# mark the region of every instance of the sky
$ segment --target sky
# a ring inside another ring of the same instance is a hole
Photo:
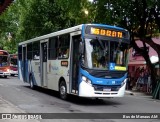
[[[93,2],[93,0],[89,0],[87,1]]]

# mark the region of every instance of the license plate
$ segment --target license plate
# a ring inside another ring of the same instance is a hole
[[[111,91],[111,88],[104,88],[103,91],[107,91],[105,92]]]

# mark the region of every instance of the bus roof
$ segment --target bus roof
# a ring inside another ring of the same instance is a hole
[[[43,40],[53,36],[57,36],[63,34],[76,31],[78,30],[82,30],[82,25],[77,25],[79,26],[76,26],[62,30],[58,31],[48,34],[38,37],[32,39],[19,43],[19,45],[21,45],[32,42],[40,40]]]
[[[0,55],[9,55],[8,51],[4,50],[0,50]]]
[[[5,52],[9,54],[8,51],[4,50],[0,50],[0,52]]]
[[[75,31],[79,31],[77,30],[81,31],[83,27],[83,25],[90,25],[102,27],[106,27],[116,29],[127,31],[126,29],[120,27],[108,25],[102,24],[83,24],[79,25],[72,27],[62,30],[50,33],[51,34],[47,34],[42,36],[36,37],[32,39],[30,39],[26,41],[20,42],[19,45],[28,44],[26,43],[34,42],[40,40],[44,40],[51,37],[56,36],[63,34],[70,33]]]

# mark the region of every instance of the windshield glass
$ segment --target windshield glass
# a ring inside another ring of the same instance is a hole
[[[111,63],[115,63],[117,65],[122,66],[126,66],[127,64],[128,49],[128,45],[124,43],[118,42],[120,43],[116,42],[110,42],[110,48],[111,46],[110,51],[110,61]]]
[[[4,66],[8,66],[8,56],[0,56],[0,67]]]
[[[127,66],[128,50],[128,44],[120,42],[114,41],[105,40],[93,39],[85,39],[85,43],[86,51],[84,60],[84,65],[89,68],[99,69],[103,69],[106,70],[110,68],[110,64],[114,65],[114,69],[112,70],[119,70],[115,68],[116,66],[125,67]]]
[[[13,58],[11,58],[11,66],[17,66],[17,59]]]
[[[86,39],[86,44],[85,42],[86,46],[85,45],[86,49],[86,53],[85,56],[86,62],[85,60],[86,64],[85,65],[90,68],[105,68],[106,70],[108,63],[108,59],[109,55],[108,50],[108,42],[103,41],[96,39]]]

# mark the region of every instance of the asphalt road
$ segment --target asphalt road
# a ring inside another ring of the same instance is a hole
[[[0,78],[0,97],[1,97],[27,113],[160,113],[160,101],[158,100],[154,100],[149,96],[141,96],[125,95],[125,97],[121,98],[106,98],[102,100],[98,100],[82,98],[70,95],[68,100],[65,101],[60,99],[58,96],[58,92],[53,91],[40,88],[33,90],[29,88],[29,84],[24,83],[21,81],[16,77],[8,77],[7,79],[3,78]],[[129,120],[127,119],[120,119],[122,120],[112,118],[114,119],[105,120],[103,119],[94,119],[80,120],[82,119],[74,120],[62,120],[58,119],[53,121],[78,122],[90,121],[93,122],[122,122],[120,121],[127,122],[131,122],[136,120],[132,119]],[[157,122],[160,120],[152,119],[137,119],[136,121],[143,122]],[[48,122],[49,120],[39,120],[44,122]]]

